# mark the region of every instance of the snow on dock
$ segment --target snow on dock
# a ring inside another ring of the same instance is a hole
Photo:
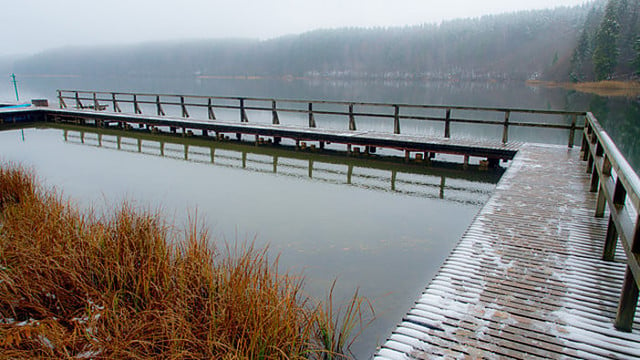
[[[602,249],[607,230],[607,218],[595,218],[596,192],[590,192],[590,178],[579,151],[560,147],[528,144],[522,146],[489,202],[483,208],[436,276],[384,345],[378,350],[375,359],[484,358],[532,358],[619,359],[640,358],[640,321],[636,314],[632,333],[615,330],[614,323],[626,267],[622,247],[618,246],[615,262],[602,260]]]

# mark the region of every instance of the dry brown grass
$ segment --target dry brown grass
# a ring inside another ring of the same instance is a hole
[[[629,97],[631,98],[640,96],[640,82],[636,81],[615,81],[611,80],[595,82],[567,83],[559,82],[542,81],[534,80],[530,80],[525,83],[532,86],[541,86],[553,88],[558,87],[594,94],[607,97]]]
[[[266,249],[260,250],[247,243],[218,251],[209,240],[206,232],[193,225],[180,237],[155,214],[137,212],[125,204],[111,219],[99,219],[79,212],[53,192],[38,189],[31,173],[13,165],[2,165],[0,169],[0,358],[107,358],[145,359],[149,358],[284,359],[328,359],[345,357],[355,328],[363,326],[364,300],[356,294],[347,306],[334,314],[331,295],[326,303],[317,303],[303,294],[301,278],[277,272],[277,262],[268,262]],[[327,341],[326,333],[339,340]]]

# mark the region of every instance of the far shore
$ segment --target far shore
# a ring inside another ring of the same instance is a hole
[[[577,83],[534,80],[527,80],[526,84],[531,86],[542,87],[547,87],[551,88],[556,87],[560,87],[566,89],[574,90],[585,93],[589,93],[609,97],[625,97],[632,98],[640,96],[640,81],[618,81],[610,80],[595,82],[581,82]]]

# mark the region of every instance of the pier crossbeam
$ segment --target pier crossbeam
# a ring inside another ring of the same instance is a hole
[[[466,139],[452,139],[401,134],[394,134],[366,131],[339,130],[297,127],[280,125],[240,122],[212,121],[163,116],[156,116],[83,110],[48,108],[48,114],[52,116],[62,116],[94,119],[105,122],[119,122],[199,130],[204,130],[222,133],[265,136],[277,138],[287,138],[299,141],[314,141],[336,143],[368,147],[366,146],[388,148],[418,152],[427,152],[458,155],[464,155],[482,158],[508,160],[513,159],[521,143],[515,142],[504,144],[498,141],[493,141]]]

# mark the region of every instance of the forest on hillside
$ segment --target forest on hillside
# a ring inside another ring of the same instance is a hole
[[[627,79],[635,77],[640,70],[640,0],[610,0],[606,3],[596,3],[590,10],[571,58],[570,79],[574,81],[583,81],[621,79]]]
[[[267,40],[243,39],[227,39],[147,43],[137,45],[65,48],[54,49],[13,62],[10,71],[25,74],[58,74],[128,76],[241,76],[279,77],[450,80],[512,80],[545,79],[565,81],[570,78],[576,81],[603,78],[595,73],[607,65],[605,78],[613,78],[620,74],[633,74],[640,49],[638,34],[638,15],[640,0],[597,0],[580,6],[510,13],[415,26],[382,28],[348,28],[319,30]],[[602,44],[613,43],[605,37],[606,31],[600,29],[611,19],[618,24],[614,33],[616,49],[605,49]],[[616,60],[604,66],[601,59],[611,59],[614,53]]]

